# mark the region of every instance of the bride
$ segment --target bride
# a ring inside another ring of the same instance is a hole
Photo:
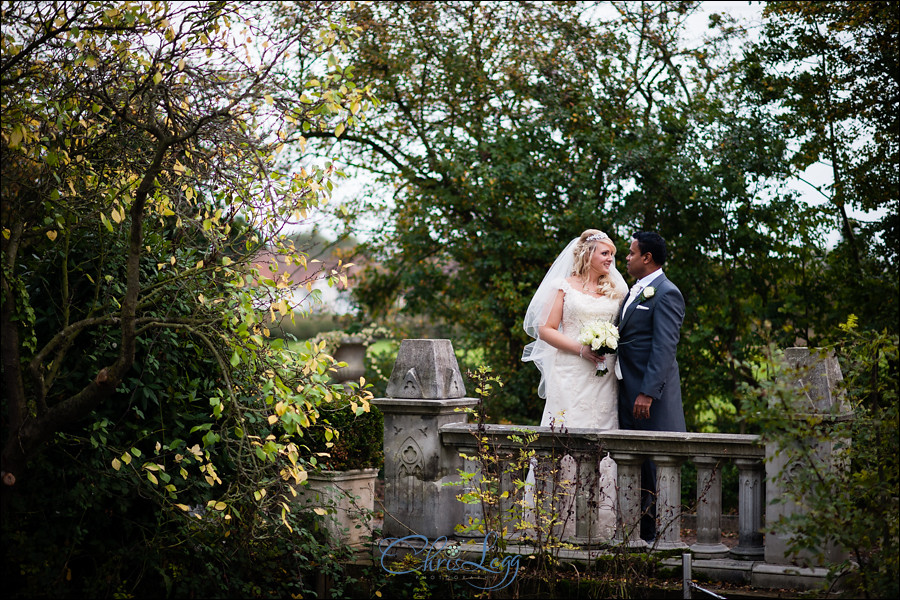
[[[546,400],[540,426],[575,428],[618,429],[617,388],[618,382],[614,373],[615,355],[597,355],[589,345],[582,345],[577,339],[583,326],[598,320],[614,322],[628,289],[623,277],[614,266],[616,248],[609,237],[599,230],[588,229],[567,245],[546,274],[528,308],[524,322],[525,331],[536,340],[526,347],[521,360],[533,361],[541,372],[538,394]],[[576,487],[577,472],[572,457],[566,456],[560,465],[561,495],[558,490],[546,489],[547,497],[559,496],[563,497],[562,507],[556,506],[562,525],[561,537],[572,537],[575,531],[574,508],[578,496],[588,496],[590,492]],[[599,465],[597,530],[603,538],[611,538],[615,530],[616,465],[606,456]],[[526,505],[534,507],[535,473],[532,467],[526,481]],[[595,376],[602,362],[608,369],[605,375]],[[549,482],[540,481],[545,489]]]

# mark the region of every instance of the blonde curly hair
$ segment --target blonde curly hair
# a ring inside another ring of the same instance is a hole
[[[580,236],[578,241],[573,248],[574,260],[572,275],[579,277],[585,285],[587,285],[592,257],[597,247],[604,245],[608,247],[615,257],[616,248],[609,236],[600,230],[592,229],[587,229]],[[598,284],[598,292],[612,298],[617,298],[623,295],[610,280],[609,275],[602,275]]]

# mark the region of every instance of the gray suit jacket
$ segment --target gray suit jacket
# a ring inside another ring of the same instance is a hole
[[[676,350],[685,311],[684,299],[677,287],[662,274],[650,284],[655,290],[655,294],[639,303],[636,298],[619,317],[619,330],[620,336],[617,357],[623,378],[619,386],[619,420],[621,429],[664,431],[686,431],[681,395],[679,370],[676,358]],[[654,399],[651,405],[649,419],[635,420],[633,416],[634,401],[639,393],[647,394]]]

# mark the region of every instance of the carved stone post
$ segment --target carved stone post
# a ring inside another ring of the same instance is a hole
[[[721,541],[721,520],[722,512],[721,489],[721,467],[718,458],[705,456],[696,456],[692,459],[697,471],[697,542],[691,546],[692,552],[699,558],[711,559],[716,558],[723,558],[728,555],[729,548]]]
[[[431,538],[454,535],[454,525],[463,523],[465,518],[464,505],[455,498],[461,490],[458,486],[444,486],[446,482],[459,481],[458,468],[463,468],[463,460],[453,451],[444,450],[438,428],[449,423],[467,422],[467,414],[461,410],[476,405],[479,400],[465,397],[465,387],[450,340],[407,340],[402,341],[386,392],[387,397],[373,400],[384,414],[385,493],[384,536],[401,537],[415,533]]]
[[[764,491],[764,469],[761,461],[754,459],[734,459],[739,471],[739,537],[738,546],[731,550],[731,555],[740,560],[759,560],[763,558],[765,552],[762,528],[762,522]]]
[[[684,457],[664,455],[654,455],[653,459],[657,466],[657,548],[662,550],[677,549],[687,549],[688,547],[681,539],[681,466],[685,459]]]
[[[785,349],[785,358],[790,366],[798,370],[799,376],[794,383],[797,393],[792,406],[792,412],[795,418],[805,418],[812,414],[831,420],[842,420],[851,418],[851,412],[839,385],[843,378],[837,359],[832,354],[824,355],[819,349],[802,347]],[[766,468],[767,486],[766,521],[769,526],[784,516],[789,516],[803,509],[792,501],[772,503],[776,497],[783,500],[787,482],[794,470],[809,467],[793,461],[786,453],[780,452],[774,443],[766,443]],[[768,530],[766,536],[765,559],[767,563],[782,564],[793,564],[786,555],[789,538]],[[834,441],[798,440],[799,443],[811,443],[816,445],[811,453],[823,468],[847,468],[834,459]],[[837,563],[845,559],[845,554],[829,545],[822,549],[828,562]],[[798,557],[802,565],[819,566],[813,562],[814,553],[802,552]],[[850,440],[840,440],[845,444],[849,444]]]

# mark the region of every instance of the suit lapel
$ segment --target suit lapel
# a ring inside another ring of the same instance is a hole
[[[635,311],[638,304],[640,304],[639,299],[635,298],[632,302],[622,313],[619,326],[620,331],[625,322],[631,314]],[[658,291],[661,286],[667,281],[665,274],[662,274],[651,282],[650,286],[655,288]]]

